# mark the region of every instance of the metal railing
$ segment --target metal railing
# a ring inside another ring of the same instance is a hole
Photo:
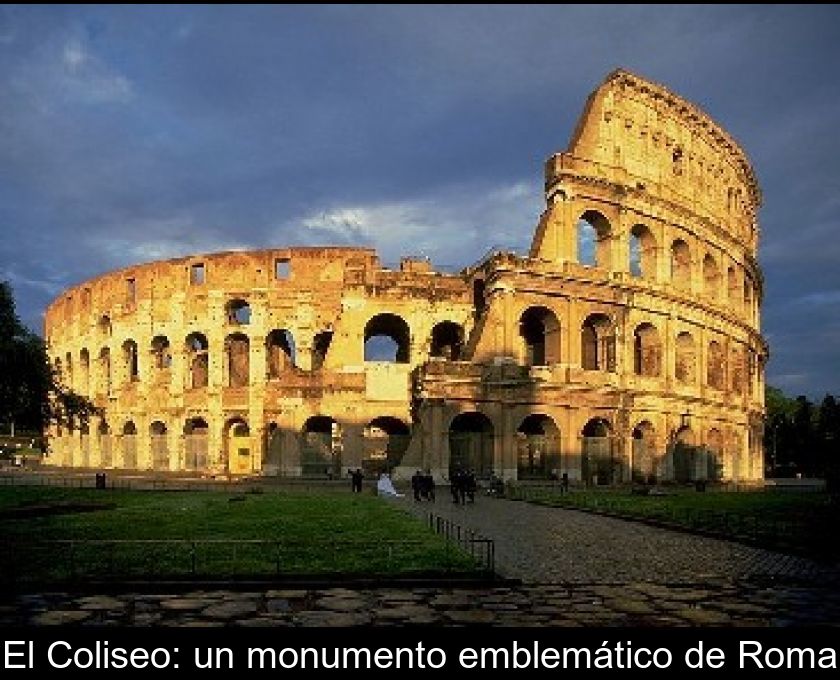
[[[467,529],[447,518],[429,512],[428,517],[428,527],[437,534],[445,538],[448,544],[452,544],[458,546],[481,564],[484,572],[492,576],[495,572],[495,544],[494,540],[484,537],[470,529]]]

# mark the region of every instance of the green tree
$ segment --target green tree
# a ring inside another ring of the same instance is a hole
[[[61,384],[57,371],[51,366],[44,341],[24,326],[17,316],[12,288],[8,282],[0,282],[0,422],[4,422],[12,431],[16,428],[34,431],[41,431],[52,422],[70,428],[82,424],[99,411],[89,400]]]

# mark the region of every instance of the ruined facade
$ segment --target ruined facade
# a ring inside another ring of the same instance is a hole
[[[51,432],[52,460],[66,466],[274,475],[339,475],[358,466],[373,471],[389,468],[404,476],[426,467],[445,479],[454,465],[510,479],[560,477],[600,484],[637,478],[754,480],[761,477],[765,344],[758,330],[763,278],[756,261],[760,191],[747,158],[736,142],[701,110],[661,86],[622,70],[612,73],[590,97],[566,152],[551,155],[545,166],[545,207],[527,256],[497,251],[457,274],[434,272],[426,261],[404,258],[398,271],[382,267],[374,251],[361,248],[297,248],[211,254],[150,263],[106,274],[66,291],[48,308],[45,324],[50,354],[67,384],[105,408],[86,428]]]

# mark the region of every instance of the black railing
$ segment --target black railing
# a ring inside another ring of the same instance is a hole
[[[470,529],[465,528],[449,519],[430,513],[428,513],[428,526],[437,534],[445,538],[448,543],[459,547],[480,563],[485,573],[492,576],[495,572],[495,545],[494,540],[482,536]]]

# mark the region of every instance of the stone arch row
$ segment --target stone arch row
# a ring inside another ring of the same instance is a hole
[[[524,345],[525,364],[534,366],[559,363],[562,338],[562,327],[556,314],[545,306],[530,306],[521,314],[519,322],[520,336]],[[580,327],[581,367],[586,370],[616,371],[616,330],[614,322],[605,313],[592,313],[585,318]],[[728,372],[732,389],[742,393],[747,385],[747,378],[755,373],[754,359],[747,348],[731,348],[727,358],[721,341],[712,339],[706,346],[706,384],[717,389],[726,389],[726,377]],[[633,330],[633,374],[646,377],[662,377],[664,348],[660,332],[654,323],[646,321],[637,324]],[[679,331],[675,337],[675,356],[673,374],[678,383],[695,384],[697,380],[698,353],[694,336],[688,331]]]
[[[711,299],[718,300],[725,299],[728,303],[741,305],[748,310],[752,309],[756,294],[756,283],[747,272],[739,282],[738,270],[734,261],[725,267],[720,258],[708,250],[699,254],[694,253],[686,240],[680,237],[672,238],[666,252],[669,259],[668,276],[677,289],[691,290],[692,263],[696,258],[701,268],[702,293]],[[600,211],[589,209],[581,214],[576,225],[579,263],[611,270],[615,268],[609,243],[615,232],[609,221]],[[659,246],[652,230],[644,223],[637,223],[629,230],[628,269],[632,276],[653,280],[657,278]]]
[[[364,332],[365,360],[384,360],[377,354],[376,339],[387,339],[393,345],[391,355],[383,358],[399,363],[408,363],[410,359],[411,335],[409,324],[401,316],[391,313],[380,313],[368,320]],[[250,339],[245,333],[236,332],[226,335],[224,344],[226,385],[235,387],[248,385],[250,370]],[[289,368],[297,367],[295,341],[292,332],[286,329],[273,329],[266,337],[266,379],[277,379]],[[186,336],[184,346],[187,358],[188,388],[207,387],[209,374],[209,344],[206,334],[194,332]],[[464,330],[461,324],[448,320],[437,323],[433,328],[429,340],[429,356],[455,360],[461,359],[464,345]],[[155,335],[150,344],[150,364],[157,376],[172,366],[172,346],[166,335]],[[137,382],[140,378],[139,348],[136,342],[129,338],[121,344],[122,360],[126,382]],[[110,347],[103,347],[96,358],[103,381],[104,392],[110,391],[112,379],[112,360]],[[322,333],[315,336],[315,371],[322,366],[331,340],[331,333]],[[91,357],[88,348],[82,348],[79,357],[82,387],[86,390],[90,376]],[[54,361],[60,374],[64,369],[69,380],[73,380],[72,354],[67,352],[63,366],[60,357]]]

